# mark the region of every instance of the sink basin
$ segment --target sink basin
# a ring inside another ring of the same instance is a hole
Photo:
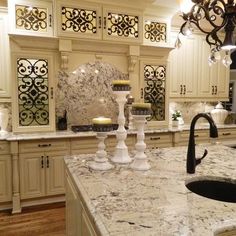
[[[202,178],[193,178],[186,182],[186,187],[191,191],[195,193],[204,197],[220,201],[235,203],[236,203],[236,181],[234,180],[222,178],[210,177],[206,177]]]

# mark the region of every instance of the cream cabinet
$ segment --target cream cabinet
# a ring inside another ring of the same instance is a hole
[[[176,48],[171,51],[169,55],[170,67],[170,98],[193,98],[197,97],[197,83],[198,79],[199,61],[198,62],[199,54],[199,40],[195,37],[183,37],[179,36],[182,43],[182,45],[180,48]]]
[[[229,77],[229,68],[226,68],[220,61],[210,67],[208,63],[208,59],[210,52],[209,45],[205,42],[205,37],[199,34],[194,34],[188,38],[183,36],[179,36],[182,43],[182,46],[171,51],[169,56],[170,64],[170,99],[175,99],[182,101],[201,100],[212,100],[210,101],[226,100],[228,99]]]
[[[235,139],[236,141],[236,128],[218,128],[218,138],[214,140],[221,142],[229,141],[233,143],[234,141]]]
[[[198,97],[207,98],[216,98],[219,100],[228,100],[229,92],[229,76],[230,72],[229,68],[226,68],[220,60],[218,63],[217,63],[210,66],[208,64],[208,60],[207,60],[210,54],[210,50],[209,46],[206,42],[204,37],[200,37],[201,49],[201,70],[199,70],[198,91]],[[223,59],[223,53],[221,53],[221,60]]]
[[[64,194],[64,162],[63,157],[70,154],[69,141],[67,140],[37,140],[33,141],[19,141],[19,156],[20,178],[20,185],[21,199],[26,199],[46,196],[50,196],[60,194]]]
[[[44,36],[53,36],[53,19],[52,10],[53,8],[51,0],[42,0],[38,1],[32,0],[9,0],[8,3],[9,12],[10,20],[10,32],[13,34],[27,35]]]
[[[173,146],[184,146],[188,145],[189,139],[189,137],[190,131],[181,131],[179,132],[175,132],[173,138]],[[196,145],[197,144],[209,143],[210,142],[209,131],[208,129],[204,130],[196,130],[195,128],[194,136]]]
[[[29,52],[23,51],[12,54],[12,64],[13,88],[14,93],[12,107],[12,118],[13,132],[30,132],[55,131],[55,107],[54,84],[54,63],[55,54],[51,53],[42,53],[38,51],[31,51]]]
[[[6,202],[10,202],[12,199],[12,167],[11,163],[10,146],[8,142],[6,141],[0,141],[0,203]]]
[[[0,67],[0,72],[1,70],[0,77],[0,101],[5,99],[9,99],[11,95],[10,83],[10,50],[9,46],[8,27],[8,13],[6,8],[4,8],[0,7],[0,42],[1,48]]]
[[[57,23],[58,21],[57,28],[58,36],[82,38],[111,40],[131,42],[141,42],[142,38],[142,16],[140,12],[136,10],[130,9],[126,7],[121,7],[105,6],[100,4],[92,3],[85,3],[62,0],[56,1]]]
[[[93,153],[95,154],[98,149],[98,139],[94,136],[90,136],[92,137],[83,137],[75,138],[71,139],[71,154],[73,155],[84,154]],[[115,150],[115,148],[117,144],[117,140],[115,135],[109,135],[105,140],[106,147],[106,151],[112,154]],[[135,135],[128,135],[125,141],[126,144],[129,150],[131,150],[134,148],[135,140]]]
[[[171,147],[172,145],[172,133],[167,132],[165,133],[146,133],[145,136],[145,142],[147,146],[148,149],[155,149],[167,147]]]
[[[74,186],[74,184],[70,177],[68,173],[66,173],[66,228],[67,236],[94,236],[98,235],[95,230],[94,224],[92,222],[80,196],[78,192]]]

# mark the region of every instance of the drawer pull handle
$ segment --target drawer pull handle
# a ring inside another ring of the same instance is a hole
[[[39,144],[38,147],[50,147],[52,145],[50,144]]]
[[[44,168],[44,158],[45,157],[41,156],[41,168]]]
[[[224,136],[231,135],[231,133],[229,132],[225,133],[223,133]]]
[[[104,17],[103,25],[104,27],[102,28],[106,29],[106,17]]]
[[[99,18],[98,23],[98,28],[101,29],[102,25],[102,20],[100,15],[99,17],[98,20]]]
[[[195,138],[199,137],[199,135],[194,135]]]
[[[46,163],[48,169],[49,167],[49,159],[47,155],[46,159]]]
[[[160,140],[160,137],[151,137],[150,140]]]

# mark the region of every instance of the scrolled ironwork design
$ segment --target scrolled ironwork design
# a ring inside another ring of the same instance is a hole
[[[144,91],[144,101],[150,103],[151,103],[151,107],[152,111],[151,115],[148,119],[148,120],[161,121],[165,120],[165,101],[166,103],[165,97],[166,75],[166,66],[160,65],[145,65],[144,68],[144,80],[145,84]]]
[[[44,59],[39,59],[19,58],[17,61],[17,67],[18,89],[18,95],[19,117],[19,122],[20,126],[49,125],[49,106],[48,83],[48,61]]]
[[[149,23],[145,23],[144,30],[144,37],[152,42],[166,42],[167,27],[166,23],[154,22],[147,22]]]
[[[61,14],[62,20],[61,27],[63,31],[69,31],[85,33],[90,33],[95,34],[97,31],[97,22],[96,24],[97,15],[96,11],[92,10],[74,8],[66,7],[62,7],[61,12],[62,16]]]
[[[16,19],[16,28],[20,29],[36,31],[46,31],[47,29],[47,21],[48,19],[47,14],[48,16],[47,9],[45,8],[41,8],[28,6],[22,5],[16,5],[15,13]]]
[[[108,35],[113,35],[120,36],[128,38],[129,37],[138,38],[139,36],[139,32],[138,28],[139,22],[139,17],[137,16],[128,15],[124,14],[116,14],[108,12],[108,18],[107,16],[108,24],[107,22],[108,27],[107,29]]]

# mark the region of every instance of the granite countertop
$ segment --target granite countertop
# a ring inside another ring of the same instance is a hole
[[[85,137],[89,137],[96,136],[96,133],[91,131],[85,132],[78,132],[76,133],[70,130],[65,130],[67,131],[44,132],[27,133],[23,133],[15,134],[10,132],[6,134],[0,135],[0,140],[6,140],[10,141],[25,140],[42,139],[55,138],[68,138]],[[174,127],[170,126],[165,128],[159,128],[145,129],[145,133],[155,133],[174,132],[187,131],[191,128],[189,124],[186,125],[181,126],[177,127]],[[200,125],[196,125],[195,129],[209,129],[209,124],[198,124]],[[232,124],[234,125],[222,125],[218,126],[219,130],[221,128],[236,128],[236,124]],[[128,135],[129,134],[135,134],[138,132],[135,130],[127,130]],[[109,132],[108,136],[109,135],[115,135],[115,132]]]
[[[89,210],[98,229],[102,235],[121,236],[125,235],[134,236],[184,236],[211,236],[216,232],[228,227],[236,228],[236,204],[217,201],[202,197],[189,191],[185,186],[185,182],[190,180],[190,178],[199,178],[202,176],[206,176],[230,178],[236,181],[236,173],[235,169],[236,163],[236,150],[231,148],[219,145],[211,145],[207,146],[208,154],[202,162],[196,169],[196,174],[186,174],[186,157],[187,147],[179,147],[165,148],[157,150],[147,150],[146,152],[151,165],[151,169],[147,171],[133,171],[126,165],[116,165],[114,169],[109,171],[95,171],[88,168],[88,162],[92,160],[94,154],[88,154],[76,156],[69,156],[65,158],[66,166],[75,182],[77,190],[80,192],[86,205]],[[196,146],[196,153],[197,157],[201,157],[204,151],[204,146]]]

